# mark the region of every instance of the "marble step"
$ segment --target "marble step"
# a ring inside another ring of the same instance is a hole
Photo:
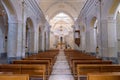
[[[70,68],[68,64],[64,63],[55,63],[54,67],[53,65],[53,70],[54,68],[59,69],[67,69],[68,68],[69,69]]]
[[[52,70],[57,69],[70,69],[70,67],[68,66],[60,67],[62,66],[56,66],[52,68],[54,69]]]
[[[58,56],[65,56],[65,54],[58,54]]]
[[[56,61],[67,61],[66,58],[57,58]]]
[[[68,64],[68,62],[66,61],[57,61],[54,63],[58,65],[59,63],[62,64],[60,63]]]
[[[68,69],[55,69],[52,73],[52,75],[56,75],[54,74],[59,75],[71,75],[71,71]]]
[[[64,60],[66,61],[62,60],[63,61],[58,60],[54,63],[67,63],[68,65],[68,61]]]
[[[57,56],[57,58],[66,58],[66,56]]]
[[[71,75],[51,75],[49,79],[50,80],[74,80],[73,76]]]

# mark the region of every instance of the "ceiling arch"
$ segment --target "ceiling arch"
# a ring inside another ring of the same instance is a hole
[[[57,11],[49,17],[51,18],[49,19],[52,19],[57,15],[60,13],[63,13],[69,16],[74,23],[74,19],[71,14],[68,13],[64,11],[58,11],[60,10]]]
[[[49,21],[52,17],[54,17],[57,13],[62,12],[64,12],[68,14],[70,14],[68,15],[72,17],[70,18],[76,19],[78,16],[82,8],[87,0],[39,0],[39,5],[43,12],[46,16]]]
[[[77,18],[77,14],[78,15],[76,10],[75,10],[70,6],[65,4],[57,3],[58,4],[54,5],[51,7],[49,9],[46,13],[49,17],[50,20],[54,15],[55,17],[56,13],[60,12],[64,12],[68,14],[73,18],[71,19]]]
[[[50,31],[55,35],[60,35],[58,36],[63,35],[65,36],[70,34],[69,33],[73,32],[73,28],[72,26],[76,20],[80,13],[80,12],[87,0],[36,0],[39,1],[39,5],[41,9],[46,17],[47,21],[49,22],[51,26],[51,30]],[[65,14],[61,16],[62,17],[58,16],[60,14]],[[60,17],[61,19],[58,18]],[[56,17],[57,16],[59,17]]]
[[[65,5],[66,7],[66,5],[71,7],[72,8],[76,11],[78,10],[71,4],[67,2],[57,2],[57,1],[53,3],[48,7],[48,9],[47,8],[45,12],[47,13],[47,11],[54,6],[58,5],[57,6],[59,5],[61,7]]]

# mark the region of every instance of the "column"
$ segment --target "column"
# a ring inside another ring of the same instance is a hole
[[[18,32],[17,34],[18,28],[18,24],[16,22],[12,22],[10,23],[9,21],[8,34],[8,41],[7,52],[8,62],[10,62],[15,59],[16,59],[17,47],[17,36]]]
[[[26,27],[25,23],[23,23],[22,32],[22,57],[23,59],[26,55],[25,56],[26,46]]]
[[[36,41],[35,43],[36,39],[35,41],[36,37],[36,33],[33,28],[32,28],[30,32],[30,44],[29,42],[30,46],[29,44],[30,48],[30,54],[31,54],[35,53],[36,43],[35,45]]]
[[[49,48],[49,32],[47,30],[46,35],[46,50],[50,49]]]
[[[34,52],[32,53],[38,53],[38,47],[39,43],[38,39],[39,35],[38,36],[39,32],[39,29],[36,28],[35,32],[34,30]]]
[[[42,51],[45,51],[45,43],[44,45],[45,41],[45,36],[44,31],[40,34],[42,34],[42,46],[41,47]]]
[[[42,33],[40,31],[39,38],[39,51],[43,50],[42,49]]]
[[[112,60],[113,63],[118,63],[117,52],[117,42],[116,27],[116,20],[114,20],[113,16],[109,16],[108,19],[103,19],[101,20],[101,24],[99,38],[99,42],[101,49],[100,48],[101,56],[104,60]]]
[[[86,52],[90,53],[90,31],[88,31],[90,30],[86,31]]]
[[[41,33],[39,31],[38,36],[38,50],[41,51],[41,35],[40,37]]]
[[[109,16],[108,19],[108,55],[109,59],[116,63],[118,62],[117,53],[117,38],[116,25],[116,21],[113,16]]]
[[[19,21],[18,26],[17,30],[18,28],[17,37],[17,50],[16,57],[17,59],[21,59],[22,55],[22,51],[23,47],[22,48],[23,44],[23,40],[22,42],[23,37],[23,33],[22,35],[23,29],[23,23],[20,21]],[[25,54],[25,53],[24,52],[24,54]],[[25,56],[24,55],[24,57],[25,57]]]
[[[98,30],[97,41],[99,42],[97,42],[99,49],[99,55],[97,56],[101,56],[104,60],[108,55],[107,56],[108,52],[108,33],[107,24],[107,20],[106,19],[102,19],[101,22],[98,22]]]
[[[5,39],[3,38],[5,38],[2,30],[0,28],[0,56],[1,58],[5,56],[6,52],[5,54],[5,45],[6,47],[5,43]]]
[[[96,34],[95,29],[92,25],[92,27],[90,27],[90,51],[92,55],[96,55],[96,45],[97,47],[96,42]]]
[[[86,41],[86,35],[84,31],[82,34],[81,32],[81,50],[84,51],[85,51],[86,44],[85,39]]]

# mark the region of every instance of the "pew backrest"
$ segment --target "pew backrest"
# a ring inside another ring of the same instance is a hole
[[[15,75],[11,74],[0,74],[0,80],[29,80],[29,75],[25,74],[13,74]]]

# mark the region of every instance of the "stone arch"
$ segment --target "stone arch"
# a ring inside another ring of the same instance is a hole
[[[120,6],[120,0],[113,0],[113,3],[109,10],[109,15],[114,15],[115,20],[117,15],[119,4]]]
[[[61,3],[57,2],[55,2],[50,5],[49,6],[47,10],[44,12],[48,12],[49,9],[55,7],[59,6],[57,5],[61,6],[61,4]],[[71,9],[74,9],[72,10],[77,11],[76,8],[67,2],[64,2],[64,4],[62,4],[63,5],[71,7]]]
[[[2,12],[3,13],[0,17],[4,19],[2,20],[4,24],[0,25],[3,27],[4,26],[3,30],[5,31],[3,31],[4,35],[3,39],[4,41],[3,40],[4,48],[3,46],[4,49],[4,53],[7,53],[8,60],[9,58],[10,57],[15,57],[16,56],[17,46],[17,25],[15,24],[11,24],[13,23],[17,23],[17,15],[12,3],[10,0],[0,0],[0,4]],[[5,54],[4,54],[2,55],[7,55]],[[4,17],[1,17],[2,16]]]
[[[76,10],[73,6],[66,2],[63,4],[62,4],[64,8],[62,8],[61,7],[61,3],[58,2],[56,3],[57,2],[53,3],[54,5],[51,4],[49,8],[45,11],[48,15],[50,18],[50,20],[53,15],[54,17],[53,13],[54,14],[57,12],[64,12],[68,13],[72,16],[78,15],[76,12]],[[66,7],[64,7],[64,6],[65,6]],[[54,10],[53,11],[53,9],[54,9]],[[52,12],[51,13],[51,11],[52,11]],[[73,18],[73,20],[74,20],[74,19]]]
[[[34,27],[32,19],[29,17],[26,19],[26,39],[25,43],[26,47],[26,53],[33,53],[34,51]]]
[[[120,13],[120,1],[119,4],[114,15],[115,19],[117,18],[118,13]]]
[[[50,16],[50,20],[51,19],[57,15],[58,14],[62,12],[70,17],[73,21],[74,23],[74,19],[71,14],[67,12],[62,10],[63,11],[57,11],[52,15]]]
[[[1,3],[4,7],[6,11],[8,16],[8,20],[9,22],[12,21],[17,21],[17,16],[15,8],[13,6],[12,2],[9,0],[2,0],[0,1]]]

